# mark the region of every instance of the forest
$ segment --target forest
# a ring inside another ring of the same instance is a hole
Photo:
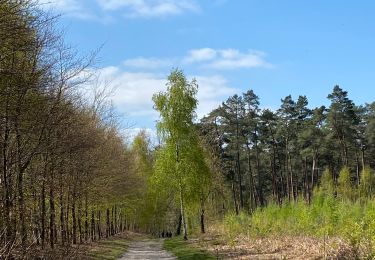
[[[187,241],[205,234],[215,234],[223,238],[222,243],[234,246],[244,241],[283,235],[299,239],[300,234],[324,244],[324,257],[371,258],[375,253],[375,188],[375,103],[355,105],[348,92],[339,86],[334,86],[331,93],[327,93],[326,106],[309,107],[308,97],[302,95],[295,99],[290,95],[282,98],[279,108],[267,109],[262,107],[260,98],[251,90],[231,96],[218,107],[202,118],[197,117],[199,81],[187,79],[182,70],[173,68],[167,80],[166,91],[153,94],[154,109],[160,114],[157,123],[158,144],[145,131],[141,131],[132,139],[126,138],[117,115],[104,90],[94,88],[89,96],[82,91],[83,86],[94,85],[96,75],[93,69],[97,52],[82,56],[65,43],[63,35],[56,27],[56,17],[44,11],[34,1],[0,1],[0,242],[0,259],[37,257],[47,259],[67,258],[79,250],[79,245],[87,245],[126,232],[149,234],[155,237],[178,236]]]

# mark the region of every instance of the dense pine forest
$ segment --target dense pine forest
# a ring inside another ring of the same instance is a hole
[[[35,1],[0,1],[0,219],[0,258],[31,258],[52,259],[73,257],[79,250],[79,245],[90,245],[94,242],[125,232],[145,233],[157,237],[181,236],[185,240],[204,234],[216,234],[225,238],[226,243],[235,244],[242,240],[278,235],[297,236],[303,234],[314,239],[324,239],[324,256],[335,253],[336,257],[373,257],[375,252],[375,205],[373,198],[375,191],[375,104],[355,104],[347,91],[337,85],[327,95],[326,106],[310,108],[307,96],[293,97],[289,95],[281,99],[280,108],[263,109],[260,98],[251,90],[231,96],[218,107],[202,118],[197,117],[199,82],[187,79],[182,70],[172,70],[167,80],[166,91],[153,94],[154,109],[159,115],[156,127],[159,141],[142,130],[133,138],[126,138],[119,119],[110,103],[104,90],[93,88],[92,93],[87,94],[87,85],[95,85],[95,61],[97,53],[82,56],[64,43],[63,33],[56,29],[57,18],[46,12]]]

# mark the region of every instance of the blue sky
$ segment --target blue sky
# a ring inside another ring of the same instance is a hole
[[[66,29],[66,42],[77,48],[80,53],[86,53],[96,49],[104,44],[99,56],[99,71],[103,82],[107,82],[116,89],[112,99],[117,109],[125,117],[124,121],[135,128],[153,128],[157,115],[152,109],[151,94],[164,89],[165,79],[173,67],[178,67],[184,70],[189,78],[196,77],[200,86],[198,115],[201,116],[217,106],[231,95],[243,92],[251,88],[260,96],[262,107],[277,109],[280,104],[280,99],[289,94],[296,98],[301,94],[307,95],[311,107],[329,103],[326,98],[336,83],[349,92],[350,97],[358,104],[375,101],[375,75],[374,71],[375,51],[375,1],[317,0],[311,1],[289,0],[103,0],[42,0],[56,12],[63,14],[59,24]]]

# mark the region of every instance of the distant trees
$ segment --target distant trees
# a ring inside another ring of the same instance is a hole
[[[331,174],[335,192],[346,198],[352,199],[357,196],[351,189],[359,187],[363,194],[371,192],[370,186],[364,183],[373,183],[369,173],[369,166],[375,166],[373,152],[375,147],[373,139],[374,113],[373,104],[368,104],[364,106],[356,106],[353,101],[348,98],[348,93],[336,85],[328,98],[331,102],[328,108],[323,106],[312,109],[308,108],[308,99],[304,96],[299,96],[296,102],[290,95],[282,99],[280,108],[275,112],[268,109],[261,110],[259,99],[251,89],[243,94],[233,96],[200,121],[201,135],[220,161],[220,170],[232,189],[233,205],[234,210],[238,213],[240,209],[252,212],[255,207],[262,206],[271,200],[281,204],[286,198],[290,201],[302,197],[310,202],[314,189],[322,179],[322,172],[327,168],[323,180],[328,178],[327,173]]]

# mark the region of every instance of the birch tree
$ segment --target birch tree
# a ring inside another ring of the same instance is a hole
[[[163,142],[163,145],[156,155],[154,179],[163,183],[174,191],[180,207],[180,213],[183,236],[186,241],[188,236],[187,227],[186,210],[187,204],[198,202],[201,198],[200,193],[206,184],[205,177],[208,172],[204,162],[202,149],[199,146],[199,141],[194,124],[195,114],[195,110],[197,106],[197,101],[196,97],[198,86],[195,80],[188,81],[181,70],[175,70],[168,76],[167,91],[153,95],[154,107],[160,114],[160,119],[157,125],[158,134]]]

